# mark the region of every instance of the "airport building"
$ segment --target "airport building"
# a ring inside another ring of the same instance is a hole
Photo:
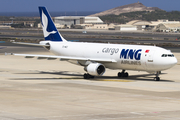
[[[171,21],[164,19],[163,20],[151,21],[150,21],[134,20],[129,22],[125,24],[117,25],[115,26],[115,30],[125,31],[129,31],[144,30],[156,31],[161,32],[175,32],[180,31],[180,22],[178,21]]]
[[[71,28],[72,25],[76,27],[74,28],[80,28],[84,29],[82,28],[87,29],[85,28],[89,29],[92,29],[96,27],[97,28],[106,28],[105,25],[104,25],[102,20],[98,17],[94,17],[78,16],[62,16],[58,17],[54,17],[54,22],[57,28]],[[38,24],[39,29],[41,26],[41,24]]]
[[[81,26],[85,29],[102,29],[103,30],[114,29],[114,26],[116,25],[112,24],[81,24]]]
[[[92,17],[78,16],[62,16],[60,17],[55,17],[54,20],[55,24],[64,25],[70,26],[73,25],[88,24],[103,24],[103,21],[98,17]]]
[[[154,30],[161,32],[171,32],[172,31],[173,32],[180,31],[180,22],[178,21],[168,21],[170,20],[162,19],[164,20],[152,21],[150,22],[152,23],[151,26],[154,26]]]
[[[148,21],[137,20],[133,20],[125,24],[117,25],[115,26],[115,30],[126,31],[131,31],[144,30],[148,27],[150,27],[148,26],[152,23]]]
[[[6,26],[11,26],[13,24],[22,24],[27,26],[34,27],[34,23],[37,21],[0,21],[0,25],[5,27]]]
[[[171,31],[175,32],[180,30],[180,23],[176,24],[160,24],[156,26],[156,30],[160,32],[171,32]]]
[[[137,29],[135,30],[144,30],[150,26],[151,24],[151,22],[147,21],[137,20],[133,20],[125,24],[127,25],[131,26],[129,25],[133,26],[136,26]]]
[[[126,31],[133,31],[137,30],[137,26],[130,25],[122,24],[123,25],[119,25],[115,26],[115,30]]]
[[[128,25],[132,25],[137,27],[137,30],[148,30],[162,32],[167,32],[174,31],[172,32],[179,31],[180,29],[180,22],[178,21],[170,21],[166,19],[161,19],[163,20],[152,21],[148,21],[134,20],[127,23]]]

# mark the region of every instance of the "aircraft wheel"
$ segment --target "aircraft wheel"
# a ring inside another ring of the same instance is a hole
[[[128,77],[130,75],[126,72],[124,75],[124,77]]]
[[[118,77],[122,77],[122,73],[120,71],[118,74]]]
[[[90,78],[94,78],[94,76],[90,75]]]
[[[87,75],[85,72],[84,77],[84,79],[88,79],[93,78],[95,77],[91,75],[87,73]]]
[[[153,78],[156,80],[154,81],[160,81],[160,78],[158,77]]]
[[[88,79],[88,74],[85,73],[84,75],[84,79]]]

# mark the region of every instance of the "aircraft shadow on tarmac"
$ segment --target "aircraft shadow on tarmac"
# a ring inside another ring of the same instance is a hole
[[[31,73],[15,73],[18,74],[47,74],[62,75],[59,77],[55,77],[43,78],[16,78],[12,80],[47,80],[58,79],[56,80],[65,79],[81,79],[85,80],[83,77],[83,74],[76,72],[77,73],[73,72],[65,71],[54,72],[50,72],[40,71],[41,72]],[[86,79],[86,80],[95,81],[104,81],[101,79],[107,80],[105,79],[110,79],[114,81],[117,80],[127,80],[132,81],[130,80],[135,81],[155,81],[153,80],[155,76],[153,75],[155,74],[139,74],[137,75],[130,75],[129,77],[125,77],[119,78],[116,76],[97,76],[93,79]],[[159,81],[157,82],[174,82],[176,81],[164,79],[162,79]],[[62,76],[71,76],[69,77],[61,77]],[[168,74],[166,73],[160,73],[163,74]]]

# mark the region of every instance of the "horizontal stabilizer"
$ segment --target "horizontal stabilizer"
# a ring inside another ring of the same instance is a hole
[[[41,44],[30,43],[18,42],[13,42],[11,43],[18,44],[27,45],[36,46],[49,47],[51,45]]]

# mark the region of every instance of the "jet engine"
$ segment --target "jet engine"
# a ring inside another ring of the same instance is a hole
[[[105,72],[105,68],[103,64],[97,63],[91,63],[86,67],[83,69],[86,71],[91,75],[98,76],[102,76]]]

